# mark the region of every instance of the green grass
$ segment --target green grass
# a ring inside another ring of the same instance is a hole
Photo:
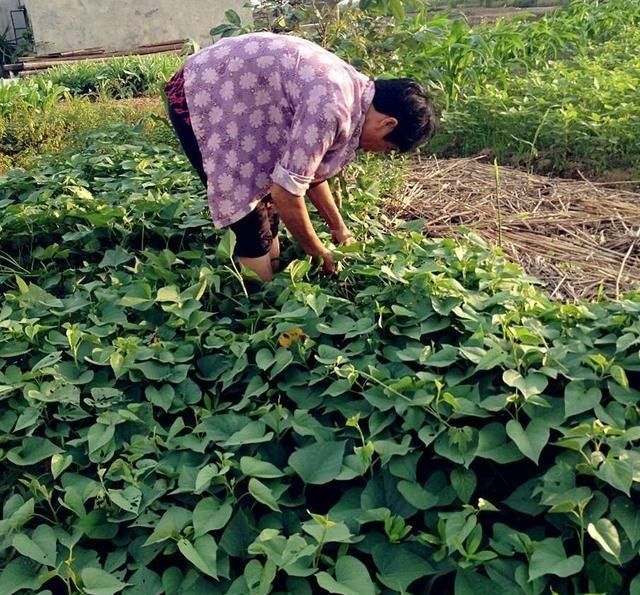
[[[519,20],[472,27],[445,17],[434,17],[426,10],[400,23],[358,13],[348,14],[334,26],[329,45],[348,60],[373,76],[413,76],[431,87],[442,112],[442,132],[430,147],[441,155],[466,155],[489,149],[503,161],[534,166],[558,173],[576,161],[586,173],[598,173],[603,169],[619,167],[637,169],[640,158],[637,130],[637,110],[638,64],[635,58],[640,25],[640,5],[632,0],[613,0],[604,3],[576,0],[564,8],[533,22]]]
[[[0,87],[0,171],[15,167],[28,166],[38,155],[58,152],[76,144],[89,131],[121,122],[133,124],[152,114],[162,115],[165,111],[160,101],[116,101],[101,98],[73,97],[66,87],[43,80],[28,80],[6,87]],[[156,125],[150,121],[149,126]]]
[[[158,56],[136,56],[111,58],[102,62],[81,62],[56,67],[39,76],[41,80],[66,87],[73,96],[86,95],[117,99],[158,95],[162,86],[180,67],[184,62],[185,57],[176,55],[160,55]]]
[[[523,166],[541,166],[551,171],[563,171],[578,163],[584,172],[597,175],[608,169],[623,168],[640,172],[640,107],[635,99],[640,85],[640,59],[632,54],[640,41],[640,28],[633,33],[602,44],[598,49],[576,59],[550,62],[545,68],[514,79],[507,85],[487,84],[481,94],[464,97],[443,120],[443,133],[436,142],[445,154],[471,154],[488,148],[493,149],[500,160]]]
[[[42,75],[22,80],[14,84],[0,87],[0,171],[13,167],[27,165],[39,154],[56,152],[74,144],[79,137],[88,131],[119,122],[134,123],[148,114],[164,114],[161,102],[128,102],[119,100],[137,98],[159,99],[162,86],[184,61],[184,56],[161,56],[116,58],[100,63],[85,62],[53,68]]]
[[[608,2],[575,1],[551,15],[533,22],[510,21],[471,28],[459,22],[422,11],[399,23],[372,13],[345,12],[339,20],[328,21],[322,37],[332,50],[372,76],[413,76],[430,85],[442,111],[442,131],[429,147],[443,156],[466,155],[488,150],[497,155],[501,162],[557,173],[579,168],[583,173],[596,175],[607,169],[639,170],[640,156],[637,129],[638,60],[634,57],[639,38],[640,6],[635,0],[612,0]],[[157,95],[161,85],[185,59],[178,56],[124,58],[59,67],[31,81],[0,89],[0,147],[6,167],[40,151],[58,150],[70,137],[66,131],[87,130],[103,121],[131,118],[127,114],[108,114],[108,107],[92,109],[86,103],[69,101],[71,97],[114,98]],[[74,106],[69,109],[57,109],[61,102]],[[304,34],[319,37],[313,27]]]

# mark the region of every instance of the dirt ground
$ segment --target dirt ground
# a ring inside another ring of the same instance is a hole
[[[539,18],[554,11],[557,7],[551,6],[549,7],[538,7],[520,8],[514,7],[492,8],[485,8],[481,7],[473,8],[458,8],[446,9],[448,13],[454,16],[459,16],[471,24],[477,24],[483,22],[494,22],[501,18],[510,19],[527,15],[533,15],[533,18]]]
[[[136,110],[136,111],[160,114],[164,112],[164,107],[162,101],[159,97],[137,97],[139,98],[122,99],[117,102],[120,105],[130,107]]]

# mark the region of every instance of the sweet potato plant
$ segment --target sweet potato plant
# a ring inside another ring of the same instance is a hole
[[[0,503],[0,593],[172,594],[453,593],[457,595],[640,594],[639,428],[640,302],[635,294],[619,302],[566,304],[550,301],[520,269],[471,236],[466,243],[427,240],[410,226],[385,234],[374,217],[352,214],[352,224],[362,242],[343,253],[344,267],[337,279],[323,279],[289,246],[289,267],[267,286],[244,286],[229,257],[233,238],[213,233],[195,177],[172,146],[147,143],[136,131],[95,134],[81,153],[42,161],[31,172],[15,171],[0,180]]]

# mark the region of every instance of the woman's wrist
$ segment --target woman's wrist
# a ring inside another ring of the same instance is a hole
[[[329,250],[323,245],[319,245],[321,246],[316,247],[311,250],[307,251],[307,254],[315,258],[322,258]]]
[[[353,236],[349,230],[343,223],[342,225],[334,229],[333,227],[331,230],[331,235],[334,242],[341,243],[345,241],[350,238],[353,238]]]

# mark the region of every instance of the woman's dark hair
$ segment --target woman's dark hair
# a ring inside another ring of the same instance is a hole
[[[373,100],[373,106],[379,112],[397,119],[399,124],[384,138],[397,146],[400,152],[407,152],[426,142],[434,133],[437,123],[433,102],[428,93],[417,81],[407,78],[400,79],[378,79],[374,81],[375,87],[375,94]]]

